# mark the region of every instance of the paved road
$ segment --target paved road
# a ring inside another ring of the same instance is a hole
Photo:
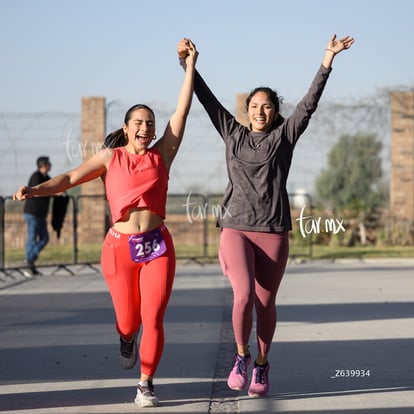
[[[166,345],[155,383],[161,406],[154,409],[141,409],[133,403],[138,371],[123,371],[118,365],[118,340],[114,328],[114,317],[109,296],[98,268],[73,266],[70,273],[62,269],[44,268],[43,276],[27,279],[18,274],[8,275],[0,274],[0,412],[25,414],[92,413],[132,413],[149,411],[156,413],[260,413],[414,414],[414,260],[384,260],[380,261],[310,262],[289,264],[279,295],[279,322],[271,354],[271,392],[266,399],[250,399],[246,393],[228,390],[225,382],[234,349],[230,321],[231,295],[227,279],[223,277],[217,265],[186,264],[178,267],[174,289],[166,317]],[[256,349],[252,340],[251,351]]]

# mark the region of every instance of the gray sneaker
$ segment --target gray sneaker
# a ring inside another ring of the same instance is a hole
[[[147,381],[143,384],[139,383],[137,387],[137,394],[135,399],[135,403],[142,407],[155,407],[159,405],[159,401],[154,392],[154,387],[152,381]]]
[[[135,365],[137,361],[138,352],[137,347],[137,338],[138,332],[136,332],[133,337],[133,339],[129,342],[125,341],[120,335],[120,364],[123,369],[132,369]]]

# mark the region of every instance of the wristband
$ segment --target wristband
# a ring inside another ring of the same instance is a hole
[[[326,51],[330,51],[330,52],[334,54],[332,55],[336,55],[336,52],[331,49],[327,48]]]

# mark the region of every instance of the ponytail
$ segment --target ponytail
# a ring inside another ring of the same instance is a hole
[[[125,146],[127,143],[127,138],[126,138],[122,127],[119,129],[109,134],[105,139],[103,146],[103,148],[115,148]]]

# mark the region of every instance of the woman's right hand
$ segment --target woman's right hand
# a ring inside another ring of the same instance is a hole
[[[187,39],[188,43],[187,44],[187,51],[188,53],[186,57],[186,61],[187,65],[195,66],[198,56],[198,52],[194,43],[189,39]]]
[[[191,40],[187,38],[183,38],[178,44],[177,48],[177,52],[180,59],[185,59],[185,63],[188,65],[190,64],[195,67],[196,60],[197,62],[198,52],[195,45],[194,44]]]
[[[25,186],[23,186],[18,189],[18,190],[13,196],[13,200],[23,201],[29,198],[31,198],[30,195],[31,191],[31,187]]]
[[[188,50],[187,46],[188,46],[189,39],[185,38],[181,39],[183,40],[180,40],[177,46],[177,51],[179,58],[186,58],[188,55]]]

